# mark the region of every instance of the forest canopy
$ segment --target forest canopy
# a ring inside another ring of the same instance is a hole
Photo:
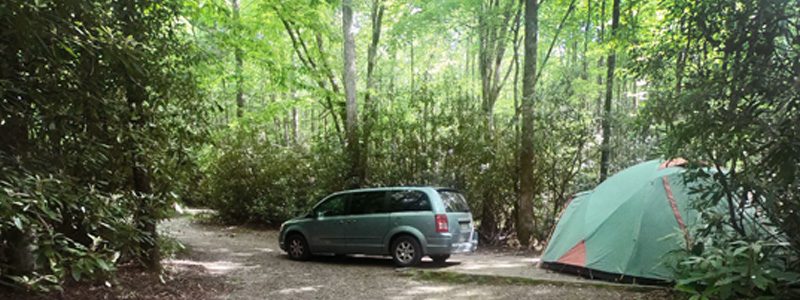
[[[278,1],[274,0],[5,0],[0,7],[0,283],[35,290],[55,289],[67,279],[105,280],[119,262],[134,261],[157,270],[165,241],[156,228],[174,203],[214,208],[222,221],[275,225],[304,212],[327,194],[347,188],[404,185],[433,185],[457,188],[467,196],[483,244],[525,247],[540,251],[562,208],[574,194],[590,189],[618,171],[649,159],[686,157],[691,176],[709,177],[714,184],[695,205],[709,226],[692,229],[699,243],[675,255],[676,286],[694,295],[719,298],[781,296],[800,280],[800,122],[800,13],[798,0],[647,1],[595,0]],[[744,216],[753,208],[762,213],[767,231],[749,227]],[[707,166],[717,167],[719,172],[703,173]],[[724,267],[715,266],[715,260],[732,262]],[[721,202],[732,209],[718,211]]]

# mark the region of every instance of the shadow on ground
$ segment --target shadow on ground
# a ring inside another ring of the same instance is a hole
[[[340,265],[369,266],[388,268],[397,268],[391,257],[385,256],[361,255],[315,255],[307,262],[312,263],[321,263],[335,265]],[[448,261],[443,264],[438,264],[427,258],[424,258],[419,265],[415,266],[415,268],[428,269],[441,269],[461,264],[459,261]],[[283,259],[291,261],[288,255],[282,255]]]

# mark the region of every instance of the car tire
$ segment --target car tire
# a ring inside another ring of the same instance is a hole
[[[451,257],[450,256],[449,254],[447,255],[435,255],[431,256],[432,260],[433,260],[434,264],[440,265],[444,265],[447,259]]]
[[[395,263],[399,267],[408,267],[417,265],[421,261],[422,255],[422,247],[415,237],[404,235],[394,239],[391,248],[391,255]]]
[[[289,235],[286,239],[286,246],[287,252],[291,260],[303,261],[308,260],[311,256],[310,250],[308,244],[303,236],[297,233]]]

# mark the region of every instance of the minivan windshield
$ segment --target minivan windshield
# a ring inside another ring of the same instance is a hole
[[[470,209],[464,197],[461,193],[451,190],[441,190],[438,191],[447,212],[470,212]]]

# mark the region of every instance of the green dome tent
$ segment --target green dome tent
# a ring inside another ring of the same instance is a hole
[[[608,179],[593,190],[576,195],[567,205],[553,230],[541,260],[543,268],[576,272],[587,277],[629,282],[648,282],[670,280],[672,273],[669,268],[661,264],[664,255],[682,245],[681,239],[689,239],[688,235],[674,234],[697,223],[697,213],[689,207],[689,190],[682,177],[684,160],[678,159],[667,162],[656,160],[645,162],[624,170]]]

